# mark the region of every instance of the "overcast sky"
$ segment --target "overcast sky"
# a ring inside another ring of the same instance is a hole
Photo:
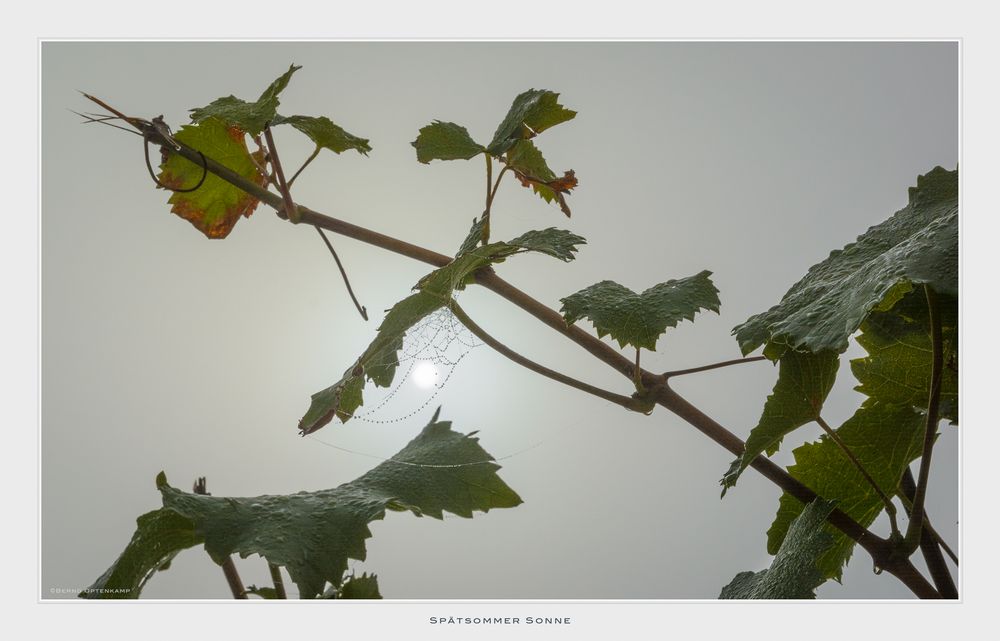
[[[907,188],[934,165],[955,168],[958,156],[958,51],[955,43],[592,43],[46,43],[42,50],[42,590],[86,587],[112,563],[131,537],[137,516],[161,505],[153,477],[162,469],[177,488],[205,475],[215,495],[249,496],[325,488],[351,480],[403,447],[439,406],[458,431],[480,430],[481,444],[503,464],[500,474],[526,501],[514,509],[440,521],[395,512],[373,525],[367,560],[352,567],[378,574],[383,595],[392,598],[714,598],[738,571],[766,568],[765,533],[775,514],[780,490],[751,471],[720,501],[718,481],[733,457],[662,408],[649,416],[632,414],[521,369],[484,346],[469,350],[436,397],[408,383],[370,422],[334,423],[305,440],[295,430],[311,394],[335,382],[371,340],[383,310],[405,297],[427,266],[348,239],[333,238],[371,322],[355,314],[330,257],[312,229],[288,225],[264,207],[222,241],[209,241],[170,210],[145,173],[138,138],[107,128],[84,126],[67,109],[92,110],[76,90],[94,94],[131,115],[184,124],[188,110],[230,93],[251,100],[292,63],[303,65],[281,97],[283,114],[327,115],[350,132],[371,140],[372,154],[322,155],[295,185],[296,200],[323,212],[451,255],[482,208],[482,161],[419,164],[409,143],[433,118],[457,122],[486,143],[516,95],[529,88],[552,89],[578,116],[537,139],[552,169],[577,171],[571,220],[512,181],[502,187],[494,209],[493,238],[509,239],[529,229],[559,225],[589,239],[573,264],[527,255],[497,266],[499,274],[547,304],[600,280],[612,279],[638,291],[662,281],[712,269],[723,309],[669,331],[643,365],[656,372],[739,356],[730,328],[773,304],[809,267],[906,204]],[[465,309],[500,340],[550,367],[627,394],[629,383],[562,337],[490,293],[471,288],[461,296]],[[758,362],[677,381],[678,391],[743,438],[755,423],[777,370]],[[158,598],[226,598],[229,593],[220,570],[196,548],[151,580],[143,595]],[[945,425],[935,451],[929,513],[946,540],[957,542],[957,433]],[[908,598],[911,594],[893,576],[874,576],[866,553],[852,559],[842,585],[828,583],[818,593],[828,598]],[[824,414],[830,423],[842,423],[861,401],[845,364]],[[276,132],[286,167],[308,156],[312,144],[294,131]],[[245,583],[267,583],[265,564],[255,557],[238,563]],[[777,461],[820,432],[809,426],[787,438]],[[382,392],[366,389],[366,408],[379,404]]]

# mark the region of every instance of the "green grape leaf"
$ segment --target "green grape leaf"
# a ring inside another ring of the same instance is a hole
[[[579,245],[586,244],[586,240],[582,237],[565,230],[561,230],[554,228],[547,228],[542,230],[531,230],[512,240],[506,244],[521,249],[513,253],[521,253],[521,251],[532,251],[542,253],[558,259],[564,262],[568,262],[574,259]],[[492,262],[502,262],[502,257]]]
[[[814,599],[816,588],[826,580],[817,567],[817,558],[830,547],[833,541],[824,520],[832,511],[835,504],[817,499],[804,508],[789,526],[788,532],[776,554],[770,568],[756,573],[751,571],[738,573],[732,582],[722,589],[719,599]]]
[[[376,574],[369,575],[364,573],[360,576],[353,576],[347,579],[340,588],[336,598],[343,599],[382,599],[379,589]]]
[[[727,488],[734,487],[740,475],[762,451],[770,455],[777,451],[783,437],[797,428],[816,420],[835,381],[839,363],[838,353],[831,351],[825,351],[818,354],[788,350],[779,360],[779,376],[771,394],[767,399],[760,419],[749,435],[743,455],[734,462],[733,466],[722,479],[724,497]]]
[[[857,341],[868,352],[868,356],[852,360],[851,369],[860,384],[855,389],[865,395],[883,402],[910,406],[926,411],[929,394],[932,357],[926,299],[922,291],[917,290],[910,293],[890,311],[873,311],[863,323]],[[940,397],[940,416],[954,422],[958,421],[957,316],[957,299],[942,295],[938,300],[942,313],[942,336],[946,365],[943,370]]]
[[[498,242],[471,249],[461,254],[450,263],[422,278],[414,288],[418,291],[395,305],[390,309],[379,328],[375,339],[338,382],[312,396],[310,406],[299,423],[299,430],[304,435],[314,432],[329,423],[335,416],[346,423],[363,403],[362,393],[366,378],[382,388],[391,385],[399,362],[397,353],[401,349],[406,332],[414,325],[430,314],[448,305],[455,290],[460,290],[473,281],[476,270],[500,262],[513,255],[530,251],[542,253],[567,262],[573,259],[578,246],[586,242],[583,238],[567,231],[550,228],[543,230],[530,231],[508,242]]]
[[[883,491],[891,495],[899,485],[904,469],[921,454],[925,417],[909,406],[891,405],[869,399],[836,431],[840,438],[853,453]],[[868,528],[884,508],[881,498],[836,443],[824,435],[819,441],[805,444],[793,451],[796,463],[787,469],[790,474],[825,499],[835,501],[838,508],[863,527]],[[768,553],[775,554],[780,549],[792,523],[803,510],[802,502],[786,493],[781,496],[776,517],[768,532]],[[855,541],[838,531],[831,531],[835,543],[819,558],[818,567],[825,577],[840,580],[843,567],[850,558]]]
[[[485,148],[473,140],[465,127],[453,123],[438,120],[420,129],[418,138],[410,144],[415,147],[418,161],[425,164],[433,160],[454,160],[458,159],[467,160],[485,152]]]
[[[542,198],[549,203],[556,201],[562,212],[568,217],[572,215],[564,196],[579,184],[573,170],[566,171],[563,177],[558,178],[548,166],[540,151],[530,140],[517,140],[506,153],[507,163],[524,187],[530,187]]]
[[[272,121],[272,126],[288,124],[307,136],[316,144],[317,148],[327,149],[338,154],[352,149],[365,156],[372,150],[368,139],[360,138],[349,133],[325,116],[316,117],[299,115],[287,116],[276,115]]]
[[[288,84],[292,76],[301,66],[291,65],[288,70],[277,79],[253,102],[248,102],[230,95],[216,100],[204,107],[190,110],[192,122],[199,123],[211,118],[217,118],[229,126],[238,128],[252,135],[259,135],[268,123],[274,119],[279,102],[278,96]]]
[[[462,243],[456,255],[456,257],[468,252],[481,243],[487,220],[482,216],[473,219],[473,223],[468,234]]]
[[[530,89],[515,98],[508,113],[496,130],[493,140],[487,148],[488,153],[498,157],[504,153],[519,140],[529,139],[551,127],[574,118],[577,112],[565,108],[558,103],[559,94],[551,91]]]
[[[79,598],[98,599],[137,599],[144,585],[156,571],[166,569],[172,559],[181,551],[203,542],[203,536],[196,531],[194,523],[188,518],[168,509],[160,509],[141,515],[137,520],[137,529],[127,547],[114,563],[88,588],[79,594]]]
[[[140,584],[163,560],[203,541],[208,554],[219,565],[235,553],[244,558],[256,553],[271,563],[285,567],[303,599],[320,595],[327,582],[339,588],[350,559],[365,560],[365,539],[371,536],[368,523],[383,518],[387,509],[442,519],[445,511],[470,519],[475,511],[514,507],[523,501],[496,473],[500,468],[491,455],[482,448],[475,437],[452,431],[450,421],[438,421],[438,411],[421,433],[392,458],[352,481],[331,489],[280,496],[269,495],[246,498],[231,498],[189,493],[170,486],[162,472],[156,477],[164,508],[140,517],[138,531],[120,558],[86,593],[107,596],[109,590],[129,587],[128,598],[138,598]],[[360,584],[351,590],[371,589]]]
[[[258,203],[258,199],[209,172],[200,188],[190,192],[174,192],[167,201],[172,205],[171,211],[192,224],[209,238],[226,238],[241,216],[250,217]],[[228,127],[219,119],[209,118],[196,125],[184,125],[174,136],[176,140],[203,153],[241,176],[262,186],[266,185],[266,178],[260,174],[247,148],[244,133],[238,128]],[[159,181],[168,188],[183,189],[196,185],[203,175],[202,167],[177,154],[171,154],[160,168]],[[263,160],[262,154],[255,153],[258,162]]]
[[[958,170],[950,171],[937,167],[918,179],[916,187],[910,189],[908,205],[884,222],[871,228],[842,250],[835,251],[824,261],[812,267],[803,278],[789,289],[779,304],[765,312],[751,317],[733,331],[745,355],[762,345],[791,347],[802,351],[846,350],[849,339],[872,309],[887,309],[914,284],[927,284],[940,294],[958,297]]]
[[[719,312],[720,303],[717,290],[709,277],[712,273],[706,270],[692,276],[658,284],[638,294],[613,281],[603,281],[562,299],[562,312],[567,323],[572,324],[584,317],[592,322],[600,337],[610,334],[623,348],[627,345],[654,350],[658,338],[670,327],[674,327],[682,320],[693,320],[696,313],[703,309]]]

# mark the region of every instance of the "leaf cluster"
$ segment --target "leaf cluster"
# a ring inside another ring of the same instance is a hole
[[[349,133],[325,116],[279,115],[280,94],[288,85],[293,74],[302,67],[291,65],[288,70],[266,88],[256,100],[248,101],[232,96],[220,98],[205,106],[191,110],[191,124],[183,126],[174,137],[178,141],[205,154],[242,177],[263,186],[268,182],[261,170],[267,159],[262,149],[251,152],[246,144],[248,135],[260,146],[259,136],[265,128],[289,125],[312,140],[317,152],[326,149],[338,154],[352,149],[366,156],[371,150],[369,141]],[[226,238],[241,217],[250,217],[258,203],[257,199],[215,175],[209,175],[202,187],[190,193],[174,192],[168,200],[172,212],[187,220],[209,238]],[[182,189],[197,183],[203,168],[179,155],[165,153],[158,180],[171,189]]]
[[[932,365],[930,314],[925,287],[935,292],[936,312],[941,319],[944,359],[952,365],[944,369],[941,385],[941,416],[957,423],[958,394],[957,367],[957,284],[958,173],[938,167],[920,178],[910,191],[908,206],[811,269],[771,310],[754,316],[733,330],[745,354],[763,345],[765,355],[779,363],[779,377],[756,426],[751,431],[744,454],[736,460],[721,481],[724,490],[734,486],[742,471],[761,453],[774,454],[784,437],[802,425],[821,420],[821,409],[838,373],[839,357],[851,335],[858,330],[857,342],[868,354],[849,363],[865,400],[854,414],[834,432],[840,443],[828,436],[794,449],[795,464],[787,468],[790,474],[826,500],[836,501],[837,507],[864,528],[870,526],[886,506],[881,494],[896,495],[904,470],[921,455],[925,429],[938,429],[926,424]],[[768,552],[778,555],[805,506],[787,493],[781,497],[776,517],[768,533]],[[832,543],[815,561],[823,576],[839,580],[856,542],[831,528]],[[845,448],[853,454],[857,462],[848,459]]]
[[[477,143],[465,127],[452,122],[436,120],[420,129],[417,139],[412,142],[419,162],[428,163],[433,160],[468,160],[485,153],[489,163],[495,158],[515,174],[523,186],[529,187],[548,203],[556,202],[565,215],[572,215],[564,196],[578,185],[574,170],[567,170],[560,178],[550,169],[541,152],[531,140],[549,128],[572,119],[577,114],[558,103],[559,94],[551,91],[531,89],[517,95],[489,145]]]

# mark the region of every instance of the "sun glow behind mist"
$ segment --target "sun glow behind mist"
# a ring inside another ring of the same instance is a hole
[[[425,389],[429,389],[435,385],[438,377],[437,367],[432,363],[428,361],[422,361],[415,366],[411,375],[411,379],[418,388]]]

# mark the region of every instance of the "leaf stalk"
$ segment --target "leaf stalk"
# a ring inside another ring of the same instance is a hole
[[[863,477],[868,484],[874,489],[882,501],[890,521],[890,526],[893,539],[898,540],[902,538],[897,524],[897,510],[891,499],[881,488],[849,447],[821,416],[817,415],[815,420],[827,435],[841,450]]]
[[[929,328],[932,352],[931,376],[922,453],[912,510],[905,538],[900,552],[907,556],[913,553],[920,543],[924,512],[924,506],[928,483],[931,458],[939,420],[939,408],[942,376],[944,361],[943,356],[942,327],[938,302],[936,294],[929,284],[924,284],[924,291],[928,307]]]

